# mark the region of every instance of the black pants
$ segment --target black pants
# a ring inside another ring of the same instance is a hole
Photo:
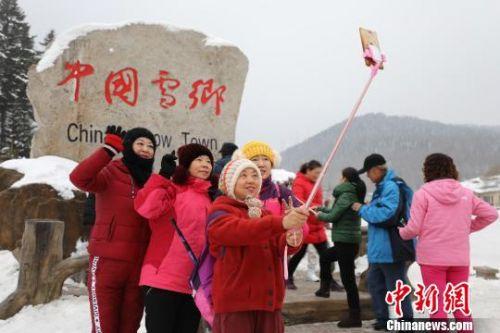
[[[322,281],[331,281],[332,279],[330,268],[332,262],[338,261],[341,279],[347,294],[348,305],[350,309],[356,310],[360,310],[359,299],[359,295],[355,275],[355,266],[354,261],[359,249],[359,244],[355,243],[351,243],[335,242],[334,246],[323,251],[320,257],[320,277]]]
[[[301,248],[297,253],[293,255],[289,262],[288,267],[288,273],[289,279],[293,279],[293,275],[301,260],[302,260],[306,253],[308,244],[304,244]],[[325,240],[325,242],[314,244],[312,244],[315,248],[318,253],[319,256],[321,256],[322,252],[328,249],[328,244]]]
[[[192,296],[190,295],[156,288],[146,287],[145,296],[146,328],[148,333],[196,333],[200,322],[200,313],[195,304]]]

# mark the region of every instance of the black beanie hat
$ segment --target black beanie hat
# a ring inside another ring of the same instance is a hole
[[[233,152],[238,149],[238,146],[233,143],[228,142],[224,142],[221,149],[219,152],[220,153],[225,157],[226,156],[232,156]]]
[[[206,147],[200,144],[193,143],[182,146],[177,150],[177,154],[179,163],[174,173],[173,178],[174,183],[181,184],[185,184],[189,177],[189,168],[193,160],[199,157],[204,155],[208,156],[213,167],[214,159],[212,154],[210,150]]]
[[[180,147],[177,153],[179,160],[179,164],[185,167],[185,169],[189,169],[191,162],[200,156],[204,155],[208,156],[213,166],[214,160],[213,156],[210,150],[206,147],[200,144],[196,144],[188,144]]]
[[[148,130],[144,128],[137,127],[132,129],[127,132],[123,140],[124,151],[123,152],[123,163],[126,165],[135,181],[142,187],[149,178],[153,169],[154,157],[150,159],[144,159],[134,153],[132,145],[137,139],[142,137],[150,139],[152,141],[155,152],[156,150],[156,143],[154,135]]]
[[[145,128],[140,127],[136,127],[126,132],[126,134],[123,140],[123,145],[125,150],[132,150],[132,146],[135,141],[136,140],[141,137],[147,138],[151,140],[153,144],[155,152],[157,147],[156,142],[156,140],[152,132]]]

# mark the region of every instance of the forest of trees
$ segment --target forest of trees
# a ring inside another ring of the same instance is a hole
[[[18,5],[17,0],[0,0],[0,158],[4,159],[29,156],[32,135],[35,126],[32,107],[27,97],[26,90],[28,79],[28,71],[31,66],[36,63],[45,50],[49,47],[55,36],[55,32],[51,30],[37,48],[35,44],[35,36],[30,35],[30,26],[26,21],[25,14]]]

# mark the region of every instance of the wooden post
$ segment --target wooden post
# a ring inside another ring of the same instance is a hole
[[[60,297],[62,292],[62,286],[67,277],[85,268],[88,264],[88,255],[71,258],[63,259],[63,246],[64,222],[53,220],[32,219],[25,222],[25,227],[20,254],[20,268],[17,289],[0,304],[0,319],[7,319],[21,310],[23,306],[47,303]]]

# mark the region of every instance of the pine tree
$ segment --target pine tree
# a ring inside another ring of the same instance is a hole
[[[25,15],[18,5],[16,0],[0,0],[0,148],[2,154],[11,157],[29,156],[32,132],[34,125],[32,108],[26,95],[27,77],[29,67],[36,62],[37,58],[34,48],[34,38],[29,33],[30,25],[24,21]]]
[[[42,42],[38,43],[43,47],[42,53],[46,51],[51,45],[55,38],[55,30],[51,29]]]

